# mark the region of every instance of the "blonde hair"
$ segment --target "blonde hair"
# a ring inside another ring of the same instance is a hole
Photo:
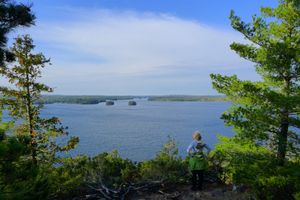
[[[193,139],[194,139],[198,141],[200,141],[202,137],[201,136],[200,131],[196,131],[193,133],[193,137],[192,135]]]

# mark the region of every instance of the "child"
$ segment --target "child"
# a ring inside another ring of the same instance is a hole
[[[208,166],[208,164],[204,154],[204,147],[207,151],[207,155],[210,151],[210,148],[205,144],[201,142],[201,135],[199,131],[195,131],[193,134],[193,139],[192,143],[188,146],[187,151],[190,157],[189,162],[189,169],[191,170],[192,174],[192,190],[202,190],[203,180],[203,176],[204,170],[206,170]]]

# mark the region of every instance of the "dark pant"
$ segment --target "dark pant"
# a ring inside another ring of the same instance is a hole
[[[204,170],[192,170],[192,189],[195,189],[202,190],[203,180],[203,176]]]

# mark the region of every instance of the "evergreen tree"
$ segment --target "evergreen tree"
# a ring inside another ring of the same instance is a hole
[[[230,16],[232,27],[241,33],[250,42],[246,44],[234,43],[229,47],[243,58],[255,63],[256,71],[261,77],[261,81],[254,82],[241,80],[235,76],[225,76],[214,74],[211,75],[213,86],[217,91],[226,95],[233,103],[230,109],[221,116],[227,125],[233,126],[236,133],[236,137],[240,139],[250,139],[259,144],[268,146],[276,155],[279,161],[279,165],[283,165],[287,155],[288,157],[299,153],[300,105],[300,29],[300,12],[299,1],[293,0],[280,0],[277,8],[265,7],[261,7],[261,16],[254,15],[252,23],[245,23],[232,11]]]
[[[56,152],[61,151],[65,151],[74,148],[78,141],[78,138],[72,137],[65,146],[58,145],[55,138],[60,135],[66,135],[67,133],[61,124],[58,118],[54,117],[49,119],[44,119],[40,117],[40,111],[42,107],[42,104],[35,104],[36,101],[40,100],[42,92],[52,92],[52,89],[44,84],[37,81],[41,76],[41,69],[51,62],[41,53],[33,54],[34,46],[31,38],[27,34],[26,36],[17,38],[12,49],[12,53],[15,55],[17,63],[14,65],[9,65],[6,67],[2,67],[1,75],[2,75],[15,87],[0,87],[0,91],[3,96],[1,100],[2,105],[6,107],[10,112],[10,114],[15,120],[19,119],[23,120],[22,125],[18,126],[17,130],[18,134],[24,134],[30,136],[31,157],[34,164],[37,164],[38,160],[42,162],[46,161],[49,162],[54,161]]]
[[[14,56],[13,55],[6,47],[8,38],[7,39],[7,34],[16,28],[20,26],[29,26],[33,24],[34,22],[35,17],[32,13],[30,7],[23,4],[17,4],[12,1],[8,0],[0,0],[0,66],[3,66],[5,61],[10,62],[14,60]]]

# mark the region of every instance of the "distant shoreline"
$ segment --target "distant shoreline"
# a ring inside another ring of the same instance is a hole
[[[194,96],[176,95],[169,95],[167,96],[158,96],[152,97],[154,96],[148,98],[149,101],[168,101],[166,102],[173,101],[188,101],[205,102],[226,102],[226,98],[223,96],[208,96],[210,95],[202,96]]]
[[[41,100],[36,102],[37,103],[51,104],[55,103],[78,104],[97,104],[102,103],[108,101],[129,100],[136,99],[147,99],[148,101],[175,102],[175,101],[180,102],[188,101],[199,102],[225,102],[227,101],[225,97],[224,96],[220,96],[200,95],[199,96],[193,95],[172,95],[150,96],[118,96],[86,95],[43,95]]]

